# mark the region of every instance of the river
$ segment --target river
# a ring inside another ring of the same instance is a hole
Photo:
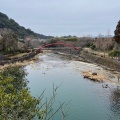
[[[37,61],[33,64],[27,65],[25,68],[28,74],[26,78],[30,81],[29,82],[28,86],[30,89],[31,94],[36,97],[36,96],[40,96],[43,90],[46,89],[44,95],[43,102],[47,96],[48,100],[52,95],[53,89],[53,83],[55,87],[60,85],[60,86],[57,90],[57,94],[55,100],[56,101],[54,105],[53,104],[53,109],[57,109],[58,106],[59,108],[59,104],[65,102],[65,105],[69,102],[68,106],[63,106],[65,114],[68,110],[68,114],[65,118],[65,120],[119,120],[120,118],[120,113],[119,115],[120,109],[119,110],[120,102],[120,87],[117,85],[113,83],[101,83],[91,81],[88,79],[84,79],[82,72],[84,70],[96,70],[101,71],[105,74],[106,72],[111,78],[114,82],[115,77],[114,77],[107,71],[103,70],[103,68],[93,64],[77,61],[64,59],[61,57],[55,54],[51,53],[45,53],[47,54],[39,55],[39,60]],[[61,109],[55,116],[54,120],[62,120]],[[105,85],[108,84],[109,87],[105,88],[103,86]]]

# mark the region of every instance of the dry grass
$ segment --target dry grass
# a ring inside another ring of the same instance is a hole
[[[10,56],[10,58],[12,58],[21,57],[28,54],[29,53],[21,53],[14,55]]]
[[[32,64],[36,61],[34,60],[38,60],[38,57],[36,56],[30,60],[26,60],[22,62],[18,62],[14,63],[6,64],[2,66],[1,64],[0,66],[0,70],[2,70],[10,66],[12,67],[17,66],[25,66],[31,64]]]
[[[94,74],[90,71],[84,71],[83,74],[84,78],[87,78],[94,81],[101,82],[106,82],[107,81],[105,76],[101,74],[96,73],[98,74],[96,75],[92,75]]]
[[[93,50],[90,48],[84,48],[83,50],[89,53],[94,54],[100,56],[104,56],[104,54],[107,58],[108,57],[108,53],[107,52],[97,51]]]

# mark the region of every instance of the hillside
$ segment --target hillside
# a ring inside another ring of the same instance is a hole
[[[24,28],[26,27],[21,26],[14,20],[10,18],[5,14],[0,12],[0,29],[4,28],[11,29],[20,37],[18,38],[22,38],[22,39],[26,37],[27,36],[32,35],[36,37],[40,37],[38,38],[42,39],[52,38],[52,36],[44,36],[46,35],[36,33],[29,29]]]

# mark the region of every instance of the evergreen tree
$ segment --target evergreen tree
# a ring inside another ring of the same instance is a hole
[[[120,43],[120,19],[116,27],[116,30],[114,31],[115,37],[114,35],[115,43],[116,41],[119,45]]]

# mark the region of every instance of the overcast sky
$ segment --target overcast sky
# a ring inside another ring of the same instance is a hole
[[[114,35],[114,31],[118,22],[120,19],[120,0],[0,0],[0,11],[6,14],[11,18],[12,18],[21,25],[34,31],[45,35],[61,36],[68,35],[84,36],[89,35],[96,36],[100,33],[104,35],[106,35],[108,30],[109,30],[111,35]]]

